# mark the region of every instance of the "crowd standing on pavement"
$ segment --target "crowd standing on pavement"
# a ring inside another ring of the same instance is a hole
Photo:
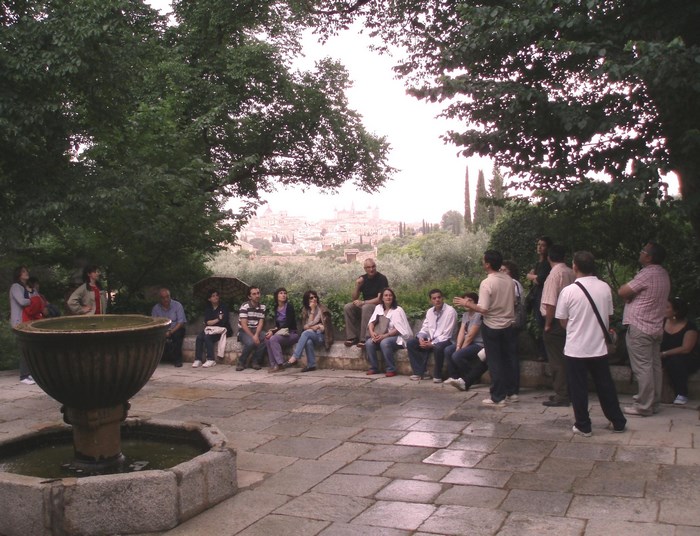
[[[671,281],[662,264],[667,253],[661,245],[650,240],[639,253],[640,271],[616,292],[625,302],[623,320],[631,367],[639,387],[633,405],[621,409],[610,371],[607,343],[611,342],[612,289],[595,275],[595,258],[587,251],[575,252],[569,268],[565,248],[542,236],[536,241],[537,263],[526,276],[531,285],[526,298],[517,276],[518,267],[495,250],[486,250],[481,261],[486,275],[477,293],[469,292],[452,299],[453,305],[464,310],[460,323],[456,309],[447,303],[441,289],[433,289],[427,294],[431,304],[416,335],[393,289],[372,258],[364,259],[364,273],[355,280],[351,302],[344,305],[345,346],[365,349],[368,362],[367,375],[379,374],[382,368],[388,378],[396,375],[395,351],[406,348],[414,381],[431,380],[466,392],[488,370],[490,378],[489,395],[481,404],[498,409],[518,401],[520,375],[517,340],[526,304],[542,331],[543,358],[549,362],[554,390],[544,406],[573,406],[575,435],[591,436],[591,422],[588,410],[588,375],[592,378],[604,414],[613,432],[625,431],[626,416],[649,417],[660,410],[663,370],[667,371],[675,396],[674,405],[688,403],[688,376],[700,368],[697,327],[688,317],[688,304],[679,297],[670,298]],[[235,367],[238,372],[250,367],[260,371],[267,353],[270,374],[297,366],[306,354],[302,372],[316,371],[315,348],[323,344],[328,350],[333,342],[332,316],[313,289],[304,292],[300,331],[294,308],[284,287],[275,290],[272,316],[274,327],[265,332],[267,313],[259,288],[253,285],[238,312],[238,339],[243,346]],[[216,289],[209,290],[202,329],[196,336],[193,368],[210,368],[223,359],[227,338],[232,335],[229,310]],[[38,292],[38,283],[31,280],[27,266],[17,267],[10,290],[11,326],[48,315],[48,303]],[[180,368],[187,321],[182,304],[171,298],[168,288],[161,288],[151,316],[169,318],[172,322],[166,336],[166,348],[175,366]],[[72,315],[106,314],[108,300],[100,284],[100,269],[93,264],[83,270],[83,282],[65,302]],[[24,360],[20,357],[20,382],[30,385],[34,383]],[[292,356],[285,361],[283,349],[292,348]],[[433,372],[428,371],[429,356],[433,356]],[[383,367],[377,353],[382,353]]]

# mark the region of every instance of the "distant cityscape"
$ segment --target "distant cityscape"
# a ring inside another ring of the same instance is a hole
[[[272,245],[272,252],[279,255],[314,254],[339,246],[354,244],[366,244],[374,247],[383,238],[392,238],[400,235],[400,222],[380,219],[380,209],[376,207],[365,210],[355,210],[354,205],[348,210],[335,210],[333,218],[316,221],[309,221],[302,217],[288,215],[286,211],[273,212],[268,206],[261,215],[253,217],[240,233],[239,246],[244,250],[253,251],[257,250],[250,242],[257,238],[269,241]]]

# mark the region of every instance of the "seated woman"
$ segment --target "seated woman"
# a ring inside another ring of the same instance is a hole
[[[314,346],[323,343],[328,350],[333,342],[334,332],[330,310],[321,304],[317,292],[308,289],[303,296],[302,322],[304,330],[300,336],[292,357],[284,366],[289,367],[295,366],[301,358],[302,352],[306,351],[307,363],[302,372],[316,371],[316,363]]]
[[[297,323],[294,308],[288,300],[288,294],[286,288],[278,288],[274,293],[274,308],[275,328],[268,331],[265,337],[265,343],[270,364],[270,368],[268,372],[273,373],[283,370],[284,360],[282,352],[284,348],[290,347],[298,341],[299,337],[297,330]]]
[[[669,300],[665,315],[661,348],[662,365],[667,371],[676,396],[673,403],[677,405],[685,405],[688,401],[688,377],[697,370],[700,364],[698,356],[694,354],[698,339],[698,330],[694,323],[687,318],[688,310],[688,304],[680,298],[676,297]]]
[[[369,337],[366,341],[365,346],[370,367],[366,374],[371,375],[380,373],[376,353],[380,348],[386,365],[385,376],[390,377],[397,376],[394,358],[394,352],[398,349],[406,347],[406,341],[414,335],[404,311],[399,305],[394,291],[387,287],[381,291],[381,303],[377,304],[368,323]]]
[[[216,365],[214,354],[214,342],[218,342],[217,349],[217,354],[219,358],[223,358],[227,336],[230,336],[232,332],[230,325],[229,310],[227,306],[220,303],[220,299],[218,291],[214,289],[210,289],[207,294],[208,305],[205,309],[204,316],[204,328],[197,336],[195,342],[195,360],[192,365],[193,369],[201,366],[208,368]],[[206,360],[203,365],[203,355],[206,348]]]
[[[481,314],[469,310],[463,314],[456,344],[452,344],[445,349],[445,356],[447,363],[449,377],[444,383],[463,391],[468,390],[471,385],[478,382],[481,377],[488,369],[483,351],[484,346],[480,330],[482,322]],[[462,299],[466,302],[478,303],[478,294],[470,292],[463,295]]]

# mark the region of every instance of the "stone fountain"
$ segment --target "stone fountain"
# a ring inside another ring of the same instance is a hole
[[[0,521],[0,535],[128,534],[167,530],[236,493],[235,451],[226,446],[226,439],[214,426],[197,423],[178,424],[140,419],[128,419],[129,401],[148,381],[158,365],[170,320],[136,315],[101,315],[47,319],[21,324],[14,329],[21,350],[38,385],[50,396],[62,404],[63,420],[70,426],[30,433],[0,443],[0,462],[4,455],[30,450],[37,443],[55,443],[72,437],[73,457],[69,464],[72,474],[58,478],[51,476],[43,478],[0,471],[0,503],[4,505]],[[122,434],[132,437],[151,437],[159,441],[194,444],[201,446],[193,458],[166,469],[125,472],[122,445]]]

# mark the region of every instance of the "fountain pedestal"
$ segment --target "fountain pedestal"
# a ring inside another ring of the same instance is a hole
[[[122,458],[121,445],[121,424],[126,418],[128,414],[129,404],[125,403],[107,408],[101,408],[88,410],[75,408],[63,407],[64,421],[73,426],[73,441],[75,460],[75,467],[92,471],[103,471],[120,463]]]

